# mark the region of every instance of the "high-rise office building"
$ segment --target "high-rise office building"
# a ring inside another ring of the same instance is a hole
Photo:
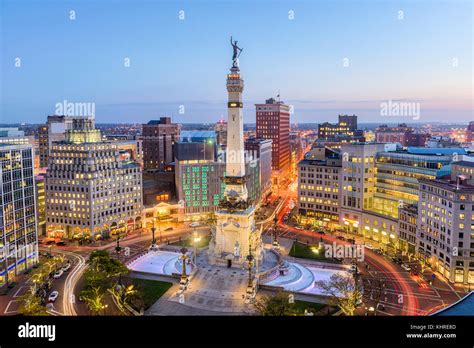
[[[162,117],[158,120],[154,120],[150,121],[146,124],[142,125],[142,134],[141,138],[143,142],[143,153],[144,169],[149,170],[157,169],[161,170],[165,168],[167,164],[171,163],[174,159],[174,144],[179,139],[181,125],[172,123],[170,117]]]
[[[216,123],[214,128],[216,135],[216,139],[217,143],[221,148],[225,148],[227,144],[227,122],[221,119]]]
[[[364,141],[363,136],[363,131],[357,129],[357,115],[339,115],[337,124],[326,122],[318,125],[318,139],[321,141],[330,141],[351,142],[352,139],[359,141]]]
[[[251,163],[255,165],[258,163],[254,160],[258,160],[259,169],[260,185],[260,189],[262,197],[264,197],[271,192],[272,180],[272,140],[266,139],[249,138],[245,142],[244,146],[248,156],[250,156]]]
[[[176,188],[178,199],[183,206],[184,220],[196,219],[195,220],[208,218],[216,210],[223,195],[225,186],[221,179],[223,177],[226,163],[215,161],[215,143],[210,144],[206,141],[200,142],[177,142],[175,154],[175,174]]]
[[[47,232],[49,237],[84,238],[91,238],[99,235],[105,237],[141,227],[142,223],[142,175],[140,166],[134,162],[120,158],[118,145],[112,142],[106,142],[102,140],[100,131],[94,128],[94,123],[88,118],[75,118],[72,129],[67,131],[65,140],[53,143],[50,150],[48,167],[45,178]]]
[[[0,286],[11,282],[15,276],[33,266],[38,260],[38,253],[35,187],[33,169],[33,148],[29,145],[18,145],[0,144]]]
[[[65,116],[53,115],[47,117],[47,123],[39,127],[38,132],[39,153],[39,157],[40,167],[48,167],[48,156],[50,148],[53,142],[61,141],[65,139],[66,131],[72,128],[73,121],[74,117],[70,116]],[[94,118],[89,118],[92,120]]]
[[[393,127],[394,126],[383,125],[379,126],[375,131],[375,141],[381,143],[399,143],[403,146],[408,146],[409,135],[413,133],[413,128],[409,127],[404,123],[402,123],[397,126]]]
[[[349,131],[355,132],[358,128],[357,116],[355,115],[338,115],[338,124],[342,126],[346,126],[347,127]]]
[[[325,147],[320,147],[318,152],[314,151],[311,159],[302,160],[298,164],[298,203],[297,201],[298,212],[302,217],[302,223],[312,224],[331,228],[336,223],[339,221],[339,194],[341,182],[342,162],[341,156],[339,152]]]
[[[290,163],[290,110],[289,106],[270,97],[265,104],[256,104],[256,138],[271,139],[272,141],[272,168],[276,178],[280,177],[282,180],[289,169]]]
[[[452,163],[452,171],[450,179],[420,180],[420,199],[418,203],[419,216],[418,220],[417,249],[418,256],[428,262],[434,270],[438,271],[453,283],[474,284],[474,162],[464,161]]]

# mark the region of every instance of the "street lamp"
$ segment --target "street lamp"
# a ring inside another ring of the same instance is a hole
[[[189,258],[186,254],[188,250],[188,249],[184,247],[180,249],[180,251],[182,254],[182,256],[180,257],[182,261],[182,273],[180,281],[180,290],[184,291],[185,290],[187,289],[188,283],[188,277],[186,273],[186,262]]]
[[[252,298],[254,290],[253,288],[253,284],[251,271],[252,271],[254,257],[253,256],[250,252],[249,254],[246,258],[248,263],[248,271],[249,279],[248,277],[247,296],[248,300],[250,300]]]
[[[153,224],[151,229],[152,233],[152,240],[151,247],[154,247],[156,243],[155,236],[155,219],[153,216]]]
[[[272,244],[275,249],[279,249],[280,246],[279,245],[277,237],[277,225],[278,219],[275,215],[273,229],[273,242]]]
[[[197,250],[197,241],[198,243],[201,239],[200,237],[196,235],[196,231],[194,231],[193,243],[194,245],[194,264],[196,264],[197,252],[198,248]]]

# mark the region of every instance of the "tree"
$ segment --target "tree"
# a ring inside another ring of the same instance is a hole
[[[374,315],[378,314],[377,313],[378,308],[381,301],[381,298],[385,291],[385,283],[383,279],[379,277],[371,279],[367,279],[364,283],[364,295],[368,294],[365,296],[367,301],[369,300],[373,300],[375,304],[374,309]]]
[[[48,315],[46,307],[43,306],[40,297],[36,295],[36,291],[31,291],[31,288],[26,294],[20,297],[21,303],[18,310],[20,314],[24,315],[35,316],[46,316]]]
[[[103,250],[99,250],[91,253],[88,262],[88,267],[84,273],[84,287],[80,294],[81,298],[85,301],[88,307],[91,312],[98,314],[108,306],[104,304],[104,298],[108,291],[113,295],[117,292],[114,290],[122,287],[118,285],[122,275],[128,274],[129,270],[119,260],[112,258],[108,252]],[[121,291],[119,295],[120,299],[122,296]]]
[[[19,313],[26,315],[48,315],[46,307],[43,306],[43,296],[45,296],[49,288],[49,284],[47,284],[49,280],[49,276],[55,269],[56,271],[58,265],[64,263],[64,256],[58,255],[39,264],[37,268],[32,270],[28,278],[27,282],[30,286],[28,292],[20,298],[21,303],[19,309]]]
[[[129,271],[126,266],[122,264],[119,260],[112,258],[107,251],[100,250],[92,252],[88,261],[89,266],[85,273],[85,278],[88,283],[93,286],[97,286],[103,288],[111,288],[121,276],[126,275]]]
[[[334,273],[327,282],[322,280],[315,282],[316,286],[322,289],[323,294],[330,296],[329,303],[331,305],[339,307],[345,315],[352,316],[354,315],[355,310],[360,303],[362,298],[362,290],[359,282],[354,279],[351,274]]]
[[[279,292],[274,296],[268,296],[264,297],[260,300],[256,300],[254,304],[255,309],[263,316],[295,316],[299,314],[294,305],[294,301],[291,301],[291,294],[284,292]]]
[[[98,315],[108,307],[104,302],[104,298],[105,294],[99,287],[89,287],[82,290],[80,295],[82,299],[86,304],[89,310],[94,314]]]

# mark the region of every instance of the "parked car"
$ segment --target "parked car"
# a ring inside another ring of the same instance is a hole
[[[64,271],[63,270],[59,270],[55,272],[53,276],[53,278],[58,279],[63,275]]]
[[[71,263],[68,263],[62,267],[61,270],[64,272],[68,271],[70,269],[71,265]]]
[[[375,247],[370,244],[365,244],[365,247],[370,250],[375,250]]]
[[[317,233],[323,235],[326,233],[322,230],[318,230]]]
[[[411,270],[410,266],[406,264],[402,264],[401,266],[404,270],[409,271]]]
[[[60,241],[56,242],[56,245],[59,246],[65,246],[66,244],[66,242],[64,241]]]
[[[347,241],[353,244],[355,244],[355,239],[351,238],[348,238]]]
[[[59,295],[59,292],[57,291],[52,291],[48,298],[49,303],[50,302],[55,302]]]
[[[375,252],[376,253],[379,255],[383,255],[383,253],[384,253],[382,249],[378,248],[380,249],[376,249]]]
[[[399,257],[392,257],[392,261],[397,264],[401,265],[402,263],[402,259]]]
[[[44,243],[46,245],[50,245],[55,244],[55,241],[53,240],[49,240]]]
[[[294,227],[299,230],[303,230],[303,227],[299,226]]]
[[[173,227],[169,227],[164,230],[165,231],[169,231],[173,230]]]
[[[337,236],[336,239],[344,241],[347,239],[343,236]]]

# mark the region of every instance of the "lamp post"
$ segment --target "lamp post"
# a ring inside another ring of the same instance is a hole
[[[193,235],[194,254],[193,257],[194,261],[193,259],[194,264],[196,264],[197,252],[197,243],[200,239],[201,238],[197,236],[196,231],[196,227],[193,227],[194,230]]]
[[[186,254],[188,250],[186,250],[188,249],[184,247],[180,249],[180,251],[182,254],[181,258],[182,262],[182,273],[180,281],[180,290],[184,291],[185,290],[187,289],[188,283],[188,277],[186,273],[186,262],[189,258]]]
[[[253,284],[251,271],[252,271],[254,257],[253,256],[250,252],[249,255],[245,258],[247,258],[248,266],[248,273],[249,279],[248,277],[247,295],[247,299],[250,300],[253,296],[254,289],[253,288]]]
[[[275,249],[279,249],[279,245],[277,237],[277,225],[278,219],[275,215],[273,227],[273,242],[272,244]]]
[[[153,217],[153,224],[151,229],[152,233],[152,240],[151,247],[154,247],[156,243],[155,236],[155,220],[154,220],[155,218]]]

